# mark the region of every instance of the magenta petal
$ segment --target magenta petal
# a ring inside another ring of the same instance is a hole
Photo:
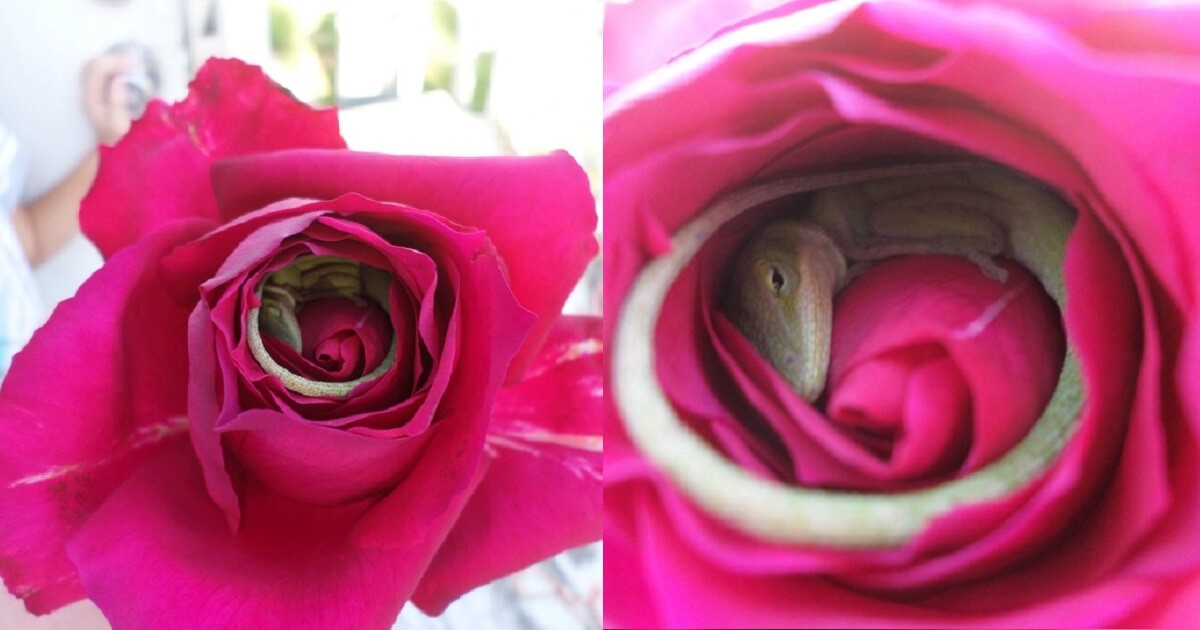
[[[1113,627],[1130,628],[1187,628],[1195,625],[1196,611],[1200,609],[1200,574],[1194,572],[1184,574],[1172,579],[1162,580],[1155,597],[1140,609],[1120,621]]]
[[[210,324],[211,314],[207,305],[201,301],[190,316],[187,329],[188,341],[188,355],[191,363],[188,375],[188,412],[191,441],[202,470],[206,486],[214,503],[221,507],[232,530],[236,531],[240,525],[241,511],[234,480],[226,463],[226,455],[219,435],[214,428],[220,417],[235,413],[233,397],[219,398],[215,393],[223,391],[236,391],[236,376],[228,367],[228,359],[214,350],[218,339],[224,339],[223,333]],[[218,365],[225,365],[220,371]]]
[[[825,0],[807,0],[788,2],[781,0],[639,0],[635,2],[612,3],[605,6],[603,74],[606,93],[639,78],[687,51],[702,44],[716,34],[743,20],[760,21],[771,15],[769,10],[786,4],[786,12],[797,12],[810,5],[820,4]]]
[[[319,381],[342,382],[361,377],[378,367],[389,350],[393,335],[387,312],[371,302],[360,304],[345,298],[324,298],[305,303],[298,313],[302,343],[301,353],[268,334],[263,336],[264,345],[276,361],[291,372]],[[401,333],[398,356],[409,357],[411,352],[405,353],[414,343],[410,338],[412,323],[406,313],[401,311],[397,328]]]
[[[240,534],[231,533],[220,510],[210,502],[190,448],[181,443],[147,463],[96,512],[70,544],[69,552],[87,592],[116,628],[390,628],[434,551],[433,546],[417,546],[399,551],[361,550],[349,543],[345,533],[364,507],[358,504],[337,508],[318,508],[289,502],[265,492],[250,492],[246,502],[244,526]]]
[[[203,232],[204,223],[190,220],[162,230],[112,258],[81,287],[76,297],[64,302],[15,359],[0,391],[0,427],[5,437],[0,456],[0,569],[6,584],[33,612],[44,613],[83,597],[75,572],[62,549],[83,522],[151,451],[186,432],[186,362],[171,360],[186,355],[185,323],[188,309],[173,302],[160,286],[157,263],[166,250]]]
[[[941,435],[953,435],[963,416],[972,417],[970,451],[962,465],[963,471],[975,469],[1010,449],[1039,416],[1056,383],[1064,345],[1054,305],[1029,273],[1009,264],[1010,278],[1002,284],[985,277],[973,263],[961,258],[938,256],[912,256],[889,259],[877,265],[841,291],[836,300],[829,384],[834,403],[841,397],[842,376],[879,357],[891,362],[900,348],[912,353],[922,347],[937,345],[936,355],[949,358],[960,373],[926,383],[922,393],[922,379],[905,382],[850,383],[868,389],[858,397],[869,397],[880,388],[903,387],[906,397],[901,425],[910,433],[934,430],[928,423],[935,422]],[[940,397],[965,385],[970,394],[969,400]],[[910,372],[932,359],[909,363]],[[1012,382],[1012,374],[1021,374],[1020,384]],[[915,379],[915,374],[905,373],[905,379]],[[938,369],[924,377],[937,376]]]
[[[1120,615],[1147,598],[1149,586],[1136,580],[1120,580],[1094,585],[1026,607],[1003,608],[1003,601],[996,601],[995,611],[964,612],[938,599],[954,599],[952,595],[925,601],[915,598],[893,600],[840,586],[834,581],[811,575],[729,575],[707,563],[679,540],[673,521],[649,502],[637,507],[639,546],[633,553],[618,558],[623,564],[605,566],[635,574],[633,578],[651,586],[643,596],[652,602],[656,609],[632,610],[636,614],[658,613],[659,619],[632,618],[623,620],[635,627],[653,624],[674,628],[723,627],[912,628],[981,628],[1106,627]]]
[[[413,600],[429,614],[439,614],[449,603],[467,591],[565,549],[600,538],[602,521],[603,372],[600,318],[561,318],[521,383],[501,390],[494,405],[487,444],[491,462],[483,479],[414,594]]]
[[[956,366],[948,359],[944,357],[922,366],[913,373],[905,404],[904,417],[909,420],[905,433],[898,440],[893,458],[895,466],[902,470],[922,470],[952,458],[969,443],[969,392]]]
[[[210,186],[209,169],[214,160],[236,155],[293,148],[345,148],[339,133],[336,110],[315,110],[302,103],[268,79],[261,69],[233,59],[212,59],[202,67],[189,87],[188,99],[173,105],[152,101],[146,113],[114,147],[101,147],[101,163],[94,185],[81,206],[80,219],[82,229],[106,257],[170,221],[187,217],[218,218],[217,203]]]
[[[227,450],[232,451],[240,465],[264,485],[283,496],[307,503],[322,504],[343,503],[383,493],[400,482],[419,458],[429,434],[393,439],[371,437],[295,418],[275,410],[255,409],[245,411],[215,429],[223,436]]]
[[[305,356],[321,365],[328,361],[337,361],[349,368],[357,364],[361,366],[357,371],[352,370],[352,378],[371,371],[377,367],[387,353],[392,336],[392,326],[388,321],[387,313],[377,305],[369,303],[360,306],[347,299],[322,299],[306,303],[299,317],[304,344],[303,351]],[[346,333],[352,334],[358,341],[357,345],[343,343]],[[401,320],[398,327],[407,333],[411,322]]]
[[[435,422],[429,427],[430,441],[414,470],[397,488],[372,508],[356,525],[355,538],[362,545],[387,547],[412,545],[437,534],[442,524],[454,523],[472,486],[479,480],[492,405],[501,386],[510,359],[520,346],[533,322],[533,316],[519,305],[504,280],[494,257],[480,256],[473,263],[472,272],[461,279],[457,308],[462,317],[451,321],[451,328],[457,327],[463,356],[456,358],[443,356],[443,362],[457,360],[453,379],[449,379]]]
[[[538,316],[538,321],[511,366],[508,381],[517,379],[549,333],[570,291],[596,252],[594,204],[584,172],[568,154],[562,152],[531,158],[452,158],[397,156],[336,151],[296,150],[225,160],[214,166],[213,181],[223,217],[236,217],[288,197],[331,199],[351,192],[382,201],[396,202],[439,215],[457,224],[484,230],[503,259],[508,282],[521,305]]]

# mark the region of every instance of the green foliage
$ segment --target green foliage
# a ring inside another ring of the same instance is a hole
[[[285,60],[294,59],[298,52],[298,26],[296,16],[289,6],[273,2],[269,6],[269,33],[271,50],[276,57]]]
[[[479,53],[475,60],[475,84],[471,99],[467,106],[470,111],[481,114],[487,107],[490,91],[495,55],[493,51]]]
[[[317,27],[309,37],[309,41],[316,50],[329,83],[329,92],[320,99],[321,103],[327,105],[336,103],[338,94],[337,83],[337,67],[339,44],[339,35],[336,24],[336,14],[331,12],[325,14],[321,19]]]
[[[432,7],[433,35],[430,54],[425,73],[424,91],[444,90],[453,94],[459,45],[458,13],[454,5],[446,0],[433,0]]]

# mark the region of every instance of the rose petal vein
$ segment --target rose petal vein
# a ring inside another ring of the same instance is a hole
[[[524,436],[516,434],[506,435],[491,434],[487,439],[487,452],[495,458],[500,454],[496,447],[501,447],[536,457],[555,459],[580,479],[587,477],[597,481],[603,480],[601,472],[588,458],[567,454],[552,454],[552,450],[539,448],[528,441],[545,443],[597,453],[602,452],[602,436],[558,435],[558,439],[528,439]]]
[[[552,360],[548,360],[544,364],[532,366],[525,376],[526,380],[534,378],[559,366],[588,356],[601,355],[604,349],[602,340],[591,338],[574,342],[566,345],[561,348]]]
[[[141,427],[137,429],[122,449],[115,450],[111,455],[95,460],[54,466],[43,472],[26,476],[16,480],[8,485],[9,489],[51,481],[76,472],[103,467],[136,451],[158,443],[170,436],[188,431],[188,420],[184,417],[170,419],[164,423]]]
[[[1008,291],[985,309],[977,318],[952,332],[953,338],[963,340],[974,338],[983,332],[1005,309],[1015,299],[1030,285],[1023,284]]]

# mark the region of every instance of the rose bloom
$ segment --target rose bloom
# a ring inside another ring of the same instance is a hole
[[[186,100],[171,106],[156,101],[118,146],[103,149],[99,177],[83,205],[81,223],[107,260],[74,297],[61,305],[16,360],[0,392],[0,417],[5,437],[0,457],[0,575],[31,612],[44,613],[84,597],[92,598],[115,627],[389,628],[408,599],[435,615],[465,591],[600,535],[601,363],[598,318],[560,316],[560,307],[596,250],[594,204],[585,174],[566,153],[532,158],[453,159],[362,154],[348,151],[338,134],[336,111],[313,111],[267,80],[260,70],[235,61],[211,61],[199,71]]]
[[[723,195],[775,179],[966,161],[998,164],[1050,191],[1076,212],[1062,264],[1067,306],[1061,310],[1021,266],[1002,259],[1009,280],[997,284],[963,257],[915,256],[887,259],[857,277],[835,297],[830,385],[815,409],[779,387],[779,380],[730,325],[718,305],[733,251],[771,209],[741,216],[711,238],[668,290],[653,337],[655,373],[674,412],[723,459],[780,486],[895,493],[963,476],[1002,456],[1028,431],[1054,387],[1067,345],[1077,354],[1084,396],[1076,430],[1047,470],[1001,497],[955,508],[900,545],[854,549],[829,545],[774,542],[706,509],[634,441],[635,410],[622,416],[620,370],[611,373],[605,461],[605,614],[611,627],[1009,627],[1194,626],[1200,606],[1200,397],[1200,323],[1193,317],[1200,257],[1200,210],[1196,205],[1200,87],[1200,9],[1164,3],[1013,3],[912,0],[818,3],[640,0],[607,7],[605,34],[605,332],[611,339],[641,271],[673,252],[670,237]]]

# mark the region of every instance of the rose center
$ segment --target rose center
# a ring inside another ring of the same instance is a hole
[[[1075,433],[1084,400],[1080,366],[1069,340],[1057,385],[1040,417],[1015,446],[983,468],[927,488],[899,492],[844,492],[780,484],[740,468],[687,423],[672,404],[656,372],[655,333],[666,310],[664,305],[677,281],[685,280],[697,254],[723,227],[750,211],[786,208],[791,197],[836,187],[851,194],[850,205],[829,204],[830,212],[809,214],[835,243],[847,245],[851,260],[879,260],[902,253],[939,253],[963,256],[1000,281],[994,256],[1003,255],[1031,272],[1060,309],[1065,304],[1064,253],[1075,212],[1050,190],[992,166],[966,163],[904,166],[766,181],[718,197],[672,235],[669,248],[642,266],[629,289],[613,330],[610,386],[614,403],[635,446],[679,489],[711,515],[753,537],[774,542],[852,548],[905,546],[936,520],[963,506],[986,505],[1032,482],[1051,466]],[[877,215],[869,203],[881,197],[859,187],[869,181],[896,188],[892,198],[916,191],[937,191],[936,199],[906,200],[901,215]],[[971,197],[980,204],[967,209],[949,185],[984,191]],[[776,308],[774,274],[766,274],[765,301],[769,308]],[[945,208],[935,216],[921,218],[920,205]],[[940,247],[911,249],[932,235]],[[958,219],[968,216],[978,220],[965,228]],[[814,353],[819,349],[800,347],[800,353]],[[821,390],[814,376],[811,391]]]
[[[345,397],[355,386],[380,376],[395,362],[396,338],[390,319],[388,295],[391,279],[387,273],[372,266],[336,256],[303,256],[266,277],[256,290],[262,305],[250,315],[249,338],[252,352],[264,370],[279,377],[289,389],[306,395]]]

